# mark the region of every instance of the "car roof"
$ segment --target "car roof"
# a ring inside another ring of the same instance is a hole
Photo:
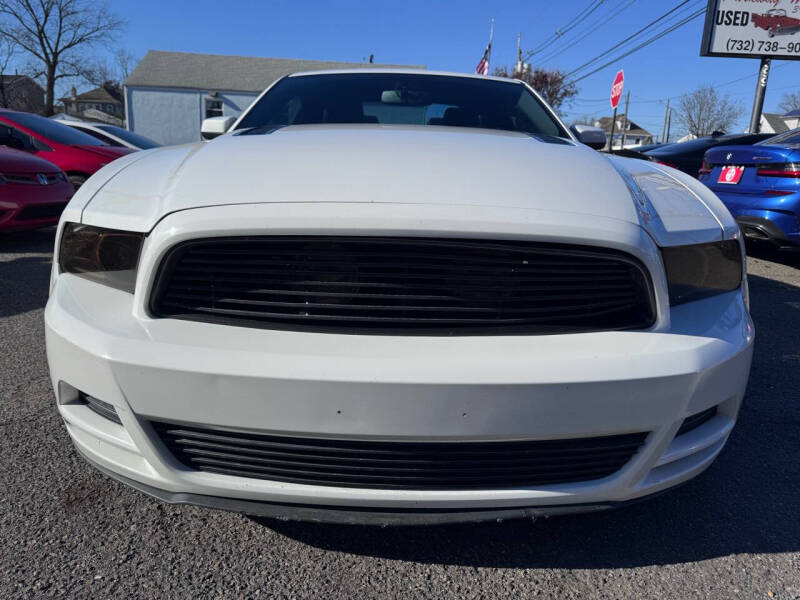
[[[302,71],[289,74],[287,77],[294,77],[324,75],[357,74],[396,74],[425,75],[460,78],[470,78],[475,79],[500,81],[510,83],[521,84],[521,80],[502,77],[483,75],[472,73],[464,73],[444,71],[436,71],[424,69],[382,68],[355,68],[351,69],[322,70],[312,71]]]

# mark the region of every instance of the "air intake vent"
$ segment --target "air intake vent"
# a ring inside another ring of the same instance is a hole
[[[114,406],[109,403],[105,402],[87,394],[80,392],[79,397],[80,402],[86,405],[91,410],[101,416],[118,424],[122,424]]]
[[[676,437],[696,429],[707,422],[715,416],[717,412],[717,407],[715,406],[695,414],[691,415],[684,420],[676,434]]]
[[[643,266],[630,255],[605,249],[509,241],[355,237],[276,237],[203,239],[180,244],[169,253],[160,268],[150,310],[157,316],[257,327],[343,333],[427,334],[431,335],[536,334],[647,328],[655,321],[655,311],[649,280]]]
[[[429,443],[323,439],[274,436],[154,422],[155,431],[177,460],[190,469],[235,476],[307,484],[344,487],[412,489],[475,489],[538,486],[598,479],[611,475],[627,463],[643,443],[647,433],[639,433],[579,439],[502,442],[443,442]]]

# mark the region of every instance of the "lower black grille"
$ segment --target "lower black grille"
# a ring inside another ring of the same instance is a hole
[[[539,486],[599,479],[613,474],[628,462],[644,442],[647,433],[641,433],[563,440],[499,442],[440,442],[432,443],[341,440],[274,436],[154,422],[155,431],[177,460],[190,469],[228,475],[305,484],[345,487],[410,489],[464,489]]]
[[[32,220],[50,218],[59,218],[67,204],[68,203],[51,203],[47,204],[41,204],[25,206],[17,215],[16,220]]]
[[[150,307],[154,316],[190,319],[257,327],[359,333],[466,335],[478,333],[527,334],[647,328],[654,322],[655,314],[650,283],[643,266],[632,256],[606,249],[511,241],[363,237],[273,236],[248,238],[216,238],[190,241],[176,246],[162,262]]]
[[[715,416],[717,412],[717,407],[715,406],[698,413],[691,415],[684,420],[676,434],[676,437],[683,434],[696,429],[707,422]]]

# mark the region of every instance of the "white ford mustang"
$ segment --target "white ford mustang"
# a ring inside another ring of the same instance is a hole
[[[608,157],[581,144],[532,90],[518,81],[420,71],[362,70],[291,75],[276,82],[234,123],[206,122],[205,131],[227,132],[210,142],[138,152],[107,165],[80,187],[59,224],[46,323],[48,359],[60,413],[79,452],[103,472],[166,501],[298,519],[391,523],[494,519],[602,509],[657,493],[701,473],[720,452],[736,420],[749,373],[754,332],[748,309],[743,247],[737,224],[712,192],[680,172],[648,162]]]

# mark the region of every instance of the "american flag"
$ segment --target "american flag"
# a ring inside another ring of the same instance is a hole
[[[489,62],[491,51],[491,40],[486,48],[482,57],[478,64],[477,64],[475,72],[481,75],[488,75],[489,71]]]

